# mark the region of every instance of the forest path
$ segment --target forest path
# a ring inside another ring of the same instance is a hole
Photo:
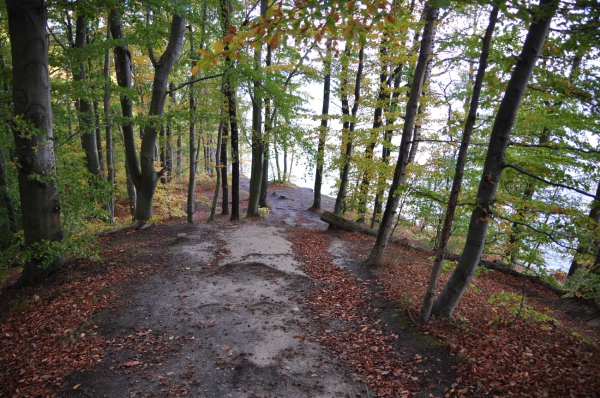
[[[104,315],[98,324],[100,332],[111,340],[104,361],[88,372],[72,374],[60,395],[106,397],[189,395],[199,397],[367,397],[366,387],[314,340],[308,338],[313,320],[301,309],[304,298],[314,282],[299,269],[286,228],[293,225],[322,231],[328,226],[319,220],[319,214],[308,210],[311,190],[280,187],[269,194],[271,213],[267,219],[228,223],[222,215],[215,223],[176,227],[178,238],[168,249],[170,261],[157,273],[148,277],[138,286],[130,286],[129,301],[124,307]],[[326,204],[333,201],[327,197]]]

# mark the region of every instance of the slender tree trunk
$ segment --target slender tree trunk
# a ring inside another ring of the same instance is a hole
[[[368,263],[380,263],[391,234],[394,215],[397,209],[399,198],[397,191],[400,185],[404,183],[406,168],[409,152],[410,141],[415,122],[418,105],[425,73],[428,61],[433,48],[433,38],[435,34],[435,25],[439,12],[438,8],[431,7],[429,1],[425,7],[424,13],[425,17],[425,25],[423,29],[423,36],[418,60],[413,77],[409,99],[407,104],[399,155],[389,192],[385,211],[384,213],[376,242],[369,256],[366,261]]]
[[[194,94],[194,83],[191,83],[189,90],[189,119],[190,117],[189,126],[189,160],[190,164],[189,169],[188,192],[187,199],[187,223],[194,224],[195,202],[195,196],[196,164],[196,133],[195,129],[196,111],[196,102]],[[191,53],[193,54],[197,51],[194,45],[193,28],[190,24],[188,28],[190,32],[190,41]]]
[[[323,177],[325,149],[330,101],[331,81],[331,69],[332,47],[332,41],[330,38],[326,44],[326,56],[323,62],[324,66],[323,104],[322,105],[322,115],[319,133],[316,164],[314,192],[314,201],[312,207],[314,209],[321,209],[321,192]]]
[[[355,120],[360,100],[360,86],[362,78],[364,50],[362,46],[359,51],[359,61],[354,90],[354,102],[350,118],[350,114],[347,94],[342,94],[342,109],[345,119],[343,125],[343,135],[346,135],[344,142],[346,146],[345,148],[343,166],[340,175],[340,185],[334,208],[334,214],[339,215],[342,209],[342,206],[346,196],[350,163],[351,159],[353,143],[353,135],[355,124]],[[346,47],[346,55],[349,56],[349,49]],[[346,69],[347,72],[347,64]]]
[[[11,43],[14,116],[34,126],[38,133],[34,135],[24,131],[24,123],[12,124],[18,170],[18,179],[22,213],[25,250],[32,250],[32,257],[25,263],[22,274],[16,283],[17,287],[37,284],[63,264],[63,259],[47,252],[39,250],[36,246],[61,241],[63,236],[60,220],[60,207],[57,184],[54,178],[56,174],[53,135],[53,117],[50,96],[50,84],[48,65],[47,8],[42,0],[6,0],[8,31]],[[51,258],[43,258],[49,253]]]
[[[277,180],[280,184],[281,183],[283,182],[282,178],[280,165],[279,162],[279,153],[277,145],[277,143],[274,136],[273,137],[273,147],[275,154],[275,159],[277,174]]]
[[[524,94],[545,40],[552,18],[560,2],[556,0],[540,0],[539,16],[534,16],[524,43],[522,52],[519,57],[496,116],[491,135],[487,154],[477,195],[477,206],[473,211],[465,244],[460,261],[440,294],[433,303],[432,313],[450,318],[468,285],[474,273],[482,254],[489,222],[493,214],[492,206],[500,179],[511,130],[513,126]]]
[[[132,102],[126,93],[122,93],[120,99],[123,121],[121,126],[123,139],[125,150],[125,165],[128,196],[131,214],[133,218],[135,214],[135,204],[137,201],[137,191],[141,182],[141,172],[136,152],[134,131],[133,124],[133,107]],[[123,44],[114,47],[114,59],[117,82],[120,87],[126,90],[131,90],[132,86],[132,77],[131,72],[132,68],[131,59],[131,55],[126,42],[121,43]],[[123,40],[121,28],[121,18],[117,9],[111,9],[109,16],[109,22],[112,38],[116,40]]]
[[[230,221],[239,221],[239,179],[240,175],[239,152],[239,140],[237,118],[237,103],[235,95],[235,88],[232,83],[232,76],[234,65],[231,59],[228,56],[225,61],[226,77],[224,87],[224,93],[228,103],[228,114],[230,122],[230,130],[232,158],[232,199],[231,214]],[[232,6],[230,0],[220,0],[220,19],[223,36],[227,34],[231,25],[230,15]]]
[[[294,162],[294,158],[295,152],[292,152],[291,157],[290,165],[289,170],[289,172],[287,176],[287,183],[291,183],[291,180],[292,170]]]
[[[106,172],[107,179],[111,188],[109,203],[108,202],[110,222],[114,227],[114,180],[115,176],[114,163],[114,150],[112,132],[110,109],[110,104],[111,94],[110,89],[111,85],[110,78],[110,52],[108,49],[105,53],[104,66],[103,72],[105,81],[105,88],[103,102],[104,119],[105,127],[106,151],[106,161],[107,165]],[[110,37],[110,30],[107,30],[107,41]]]
[[[495,6],[491,11],[487,29],[483,39],[478,71],[476,77],[467,117],[459,150],[456,164],[454,177],[445,218],[436,255],[430,277],[428,286],[420,313],[419,318],[419,323],[427,323],[429,319],[438,281],[441,271],[447,248],[459,195],[461,188],[471,135],[475,124],[480,95],[487,66],[488,59],[492,36],[498,16],[499,9]]]
[[[267,206],[267,197],[269,173],[269,148],[271,129],[272,124],[271,105],[270,97],[266,94],[265,99],[265,114],[264,133],[263,137],[264,147],[263,167],[262,173],[261,190],[259,198],[259,207],[266,208]],[[266,68],[270,67],[272,62],[272,48],[267,44],[267,54],[265,62]]]
[[[97,144],[97,140],[93,120],[93,109],[88,99],[82,96],[78,96],[77,107],[80,114],[82,137],[82,141],[86,157],[86,164],[89,172],[99,180],[103,179],[102,171]],[[85,61],[83,51],[86,40],[87,32],[87,21],[83,15],[79,15],[76,20],[76,27],[75,46],[78,50],[78,68],[74,68],[73,77],[75,82],[82,82],[86,80]]]
[[[99,105],[98,101],[94,100],[93,103],[93,107],[95,118],[95,132],[96,144],[99,162],[99,168],[101,173],[104,177],[104,158],[102,140],[102,133],[100,117]]]
[[[159,153],[160,165],[163,171],[160,178],[160,182],[163,184],[168,184],[167,159],[167,151],[166,126],[162,125],[160,129],[160,136],[158,144],[159,149]]]
[[[228,178],[227,167],[227,143],[229,135],[229,127],[230,123],[229,119],[227,115],[225,115],[224,118],[226,122],[223,127],[223,131],[221,148],[220,161],[221,182],[222,188],[222,204],[221,215],[229,215],[229,190],[227,178]],[[225,109],[227,109],[226,103],[224,105]]]
[[[391,86],[393,81],[393,91],[389,100],[388,112],[382,146],[382,156],[381,160],[384,165],[378,176],[378,187],[374,202],[373,216],[371,220],[371,228],[374,229],[377,217],[382,211],[382,198],[384,194],[384,189],[386,181],[385,174],[385,170],[389,164],[392,144],[391,142],[393,135],[393,127],[395,123],[395,116],[388,116],[394,113],[397,107],[399,102],[402,65],[399,65],[394,71],[388,79],[388,86]]]
[[[379,134],[380,134],[380,129],[383,124],[383,116],[385,104],[388,97],[386,92],[387,88],[386,83],[388,79],[388,69],[389,67],[387,59],[388,47],[388,39],[386,33],[380,47],[380,63],[381,70],[379,84],[377,101],[374,112],[373,125],[370,135],[370,141],[365,150],[365,158],[367,162],[371,162]],[[363,172],[363,177],[360,186],[359,193],[358,216],[357,222],[362,224],[365,220],[369,191],[369,187],[372,176],[372,172],[367,169]]]
[[[422,96],[423,100],[419,105],[417,113],[417,120],[415,124],[414,129],[411,146],[408,159],[408,164],[414,163],[418,149],[419,144],[421,140],[422,123],[423,119],[422,115],[425,113],[426,107],[425,101],[428,94],[427,87],[430,77],[433,66],[433,61],[434,60],[430,59],[427,66],[423,83],[423,87]]]
[[[183,162],[183,135],[181,129],[181,125],[178,125],[177,140],[176,164],[176,173],[177,177],[181,180],[182,176]]]
[[[220,182],[221,175],[218,171],[216,174],[216,179],[215,190],[213,198],[211,207],[211,211],[207,222],[211,222],[214,221],[218,200],[219,192],[221,181]],[[216,155],[215,164],[220,164],[220,156],[222,141],[222,136],[225,118],[224,120],[223,115],[221,115],[221,119],[218,130],[217,147],[215,153]]]
[[[287,175],[288,175],[287,168],[288,163],[287,160],[288,155],[287,150],[287,145],[288,144],[284,143],[283,148],[283,178],[282,182],[284,183],[288,180]]]
[[[263,96],[261,83],[258,79],[254,81],[254,88],[252,98],[252,158],[248,205],[246,216],[248,218],[259,216],[258,208],[260,192],[262,184],[262,180],[264,156],[264,145],[262,133],[262,110]],[[259,72],[261,68],[262,45],[254,48],[254,66],[255,72]],[[261,0],[261,14],[264,18],[266,12],[267,4],[266,0]]]

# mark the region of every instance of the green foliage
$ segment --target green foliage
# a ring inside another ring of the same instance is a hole
[[[568,278],[564,287],[569,289],[569,293],[566,294],[565,297],[579,297],[598,301],[600,298],[600,274],[588,271],[584,269],[578,269],[575,274]]]
[[[493,311],[499,314],[490,320],[489,324],[511,324],[521,317],[528,323],[534,322],[554,325],[558,325],[558,320],[535,310],[532,306],[526,304],[524,297],[515,293],[502,291],[500,293],[491,295],[489,301],[490,304],[494,305]],[[500,307],[506,309],[501,311]]]

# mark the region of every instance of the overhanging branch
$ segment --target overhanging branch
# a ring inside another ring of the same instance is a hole
[[[595,196],[577,188],[562,184],[549,181],[533,174],[516,165],[508,163],[504,163],[502,167],[505,168],[511,168],[523,174],[531,177],[537,180],[553,186],[567,189],[581,194],[582,195],[595,199]]]
[[[220,73],[220,74],[208,76],[203,77],[189,81],[171,90],[168,90],[164,95],[168,95],[184,87],[195,83],[200,81],[207,80],[223,76],[224,74],[225,73]]]

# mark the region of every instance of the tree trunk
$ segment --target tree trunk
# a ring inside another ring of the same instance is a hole
[[[185,22],[179,15],[173,14],[170,35],[167,47],[158,61],[153,60],[152,52],[150,52],[155,69],[151,101],[149,112],[150,117],[164,115],[168,77],[172,67],[177,60],[182,45],[185,29]],[[155,147],[160,126],[156,121],[145,126],[140,150],[141,180],[137,194],[136,210],[135,219],[145,221],[149,220],[152,216],[152,206],[158,175],[154,167],[155,153]]]
[[[388,79],[388,86],[391,86],[393,80],[393,91],[389,99],[388,114],[386,121],[382,146],[382,155],[381,162],[385,164],[384,169],[389,165],[392,143],[391,142],[393,135],[393,127],[395,123],[395,117],[388,115],[394,113],[399,101],[402,65],[399,65],[394,71]],[[378,177],[378,186],[376,195],[374,201],[373,216],[371,220],[371,228],[374,228],[378,216],[382,210],[382,198],[384,194],[385,180],[385,171],[386,170],[381,170]]]
[[[195,195],[196,163],[196,137],[195,124],[196,102],[194,94],[194,83],[191,83],[189,90],[189,115],[190,119],[189,123],[189,160],[190,164],[189,169],[188,192],[187,199],[187,223],[194,224],[195,202]],[[191,53],[194,54],[196,50],[194,45],[193,36],[193,29],[191,25],[188,27],[190,31],[190,41]]]
[[[98,101],[94,100],[93,103],[93,107],[95,118],[95,134],[97,151],[99,162],[99,167],[101,175],[104,176],[104,158],[102,146],[102,134],[101,123],[100,118],[99,105]]]
[[[489,222],[493,214],[492,206],[500,179],[511,130],[513,126],[524,94],[545,40],[552,18],[560,2],[556,0],[540,0],[539,17],[534,17],[525,40],[522,51],[519,57],[496,116],[491,135],[487,154],[476,198],[477,206],[473,211],[471,218],[465,245],[460,261],[440,294],[433,304],[432,313],[449,319],[472,278],[483,251]]]
[[[314,192],[314,201],[312,207],[314,209],[321,209],[321,192],[323,177],[325,149],[329,111],[331,84],[331,69],[332,47],[332,41],[330,38],[326,44],[326,56],[323,62],[324,66],[323,104],[322,105],[322,115],[319,133],[316,164]]]
[[[422,114],[425,113],[426,105],[423,101],[419,105],[417,113],[417,118],[414,129],[411,146],[408,159],[408,165],[414,162],[420,141],[421,137]],[[425,99],[427,97],[428,93],[426,88],[428,84],[433,66],[433,61],[434,60],[430,59],[427,66],[424,78],[423,85],[422,97]],[[435,40],[435,37],[432,39]]]
[[[361,45],[359,52],[359,61],[354,90],[354,102],[350,118],[349,104],[347,94],[342,94],[342,111],[345,119],[343,123],[343,134],[347,137],[343,140],[346,146],[343,158],[344,158],[343,165],[340,175],[340,185],[336,199],[334,210],[334,214],[339,215],[342,209],[342,206],[346,196],[350,163],[352,153],[353,141],[353,135],[355,124],[355,120],[360,100],[360,86],[362,78],[364,49]],[[345,52],[349,57],[349,48],[347,47]]]
[[[121,125],[125,150],[125,163],[127,187],[130,210],[133,218],[135,215],[135,204],[137,201],[137,190],[140,186],[141,180],[141,173],[135,146],[135,140],[133,124],[133,108],[131,99],[125,94],[121,94],[120,99],[123,121]],[[114,47],[114,59],[117,82],[118,85],[126,90],[131,90],[132,86],[131,63],[131,54],[126,43]],[[121,28],[121,18],[117,9],[112,9],[109,14],[109,22],[112,38],[116,40],[123,40]]]
[[[230,124],[230,130],[232,158],[232,200],[230,221],[239,221],[239,173],[239,139],[237,119],[237,103],[235,95],[235,87],[233,87],[232,76],[234,65],[231,59],[228,56],[225,61],[225,76],[224,93],[228,103],[228,113]],[[231,0],[220,0],[220,21],[223,35],[227,34],[231,25],[231,21],[230,16],[232,7]],[[229,47],[226,44],[226,49]]]
[[[180,181],[181,181],[182,176],[183,162],[183,135],[181,129],[181,125],[178,125],[177,140],[176,164],[176,174]]]
[[[259,207],[265,208],[268,206],[267,201],[267,197],[269,173],[269,145],[272,122],[270,97],[266,94],[265,99],[265,117],[263,141],[264,143],[263,168],[262,173],[261,190],[259,198]],[[272,60],[272,50],[269,44],[267,46],[267,54],[265,64],[267,68],[271,66]]]
[[[216,174],[216,179],[215,190],[213,198],[211,207],[211,211],[207,222],[211,222],[214,221],[218,200],[219,192],[221,181],[220,182],[221,175],[218,171]],[[224,119],[221,115],[221,121],[218,128],[217,147],[215,153],[216,157],[215,164],[220,164],[220,156],[222,141],[222,136],[224,124]]]
[[[80,128],[82,132],[82,141],[86,157],[86,163],[88,171],[98,179],[102,181],[103,177],[98,153],[97,140],[93,120],[93,110],[88,99],[78,95],[77,104],[77,108],[80,114]],[[77,54],[78,58],[77,61],[79,65],[73,72],[73,78],[75,82],[82,82],[86,80],[84,49],[87,33],[87,21],[83,15],[79,15],[76,20],[76,27],[75,46],[78,50]]]
[[[57,184],[54,178],[56,174],[53,135],[53,117],[50,96],[50,85],[48,65],[47,9],[44,2],[39,0],[6,0],[10,40],[11,44],[14,116],[25,122],[29,123],[37,129],[37,134],[31,134],[23,129],[27,128],[24,123],[12,123],[15,146],[15,156],[18,160],[18,179],[21,202],[25,249],[32,251],[32,256],[24,265],[22,274],[16,283],[17,287],[37,284],[63,264],[63,259],[41,249],[45,243],[61,242],[63,235],[60,220],[60,207]],[[49,258],[43,258],[49,253]]]
[[[420,96],[423,82],[429,58],[433,48],[433,38],[435,34],[435,24],[439,13],[439,9],[431,6],[427,3],[424,10],[425,19],[425,23],[419,56],[412,81],[409,99],[407,105],[399,154],[394,174],[381,224],[376,242],[366,262],[376,264],[381,261],[392,231],[392,225],[399,200],[397,193],[399,186],[404,183],[405,176],[411,137],[414,126]]]
[[[380,75],[377,101],[374,112],[373,125],[370,135],[370,141],[365,150],[365,158],[367,162],[371,162],[379,133],[380,128],[383,124],[383,114],[386,101],[388,97],[386,93],[387,88],[386,83],[388,79],[388,63],[387,59],[388,47],[388,43],[387,32],[384,37],[380,46],[380,65],[381,71]],[[369,191],[369,187],[372,176],[371,170],[364,170],[359,192],[358,215],[357,222],[364,224],[367,205]]]
[[[226,122],[223,127],[223,134],[222,139],[220,161],[220,165],[222,192],[222,208],[221,215],[229,215],[229,194],[227,170],[227,143],[229,135],[229,127],[230,123],[227,115],[224,116]],[[228,108],[224,105],[226,110]]]
[[[110,101],[111,97],[110,88],[111,84],[110,79],[110,52],[108,49],[105,53],[104,65],[105,91],[103,101],[104,120],[105,126],[106,152],[106,163],[107,161],[106,175],[111,189],[109,203],[108,202],[110,222],[114,227],[114,180],[115,176],[114,163],[114,150],[112,132],[110,109]],[[110,30],[107,30],[107,41],[110,37]]]
[[[465,165],[472,132],[475,124],[480,95],[487,65],[491,41],[498,15],[499,9],[495,6],[490,13],[489,23],[483,41],[478,70],[475,81],[468,114],[465,125],[457,158],[454,177],[443,227],[440,236],[440,240],[436,254],[427,289],[423,302],[419,317],[419,322],[423,324],[428,322],[430,316],[438,281],[441,271],[443,261],[445,257],[463,178]]]
[[[262,84],[258,78],[253,81],[254,87],[252,98],[252,157],[248,205],[246,216],[248,218],[259,216],[258,205],[262,181],[264,154],[264,145],[262,133],[262,105],[263,101]],[[261,69],[262,44],[254,48],[254,68],[256,73],[259,73]],[[264,19],[266,15],[267,4],[266,0],[261,0],[261,15]]]

